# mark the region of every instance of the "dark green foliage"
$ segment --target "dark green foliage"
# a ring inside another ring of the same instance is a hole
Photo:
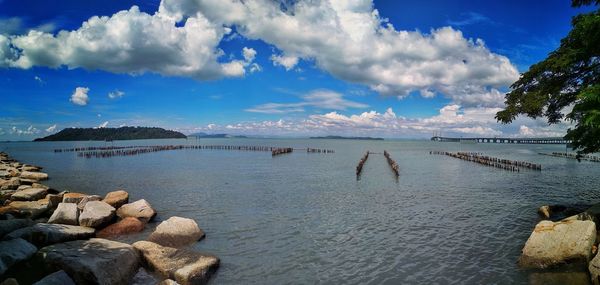
[[[179,138],[187,138],[184,134],[178,132],[155,127],[121,127],[119,128],[67,128],[55,134],[42,138],[35,139],[34,141],[74,141],[97,140],[125,140],[148,139]]]
[[[598,5],[600,4],[600,0],[573,0],[572,3],[572,7],[579,7],[594,4],[594,5]]]
[[[569,129],[566,138],[571,139],[575,149],[582,153],[587,153],[600,151],[600,128],[599,119],[600,104],[599,99],[600,85],[600,10],[587,14],[582,14],[573,18],[572,23],[573,27],[569,34],[562,40],[559,48],[551,53],[546,59],[530,67],[528,71],[521,75],[520,79],[511,86],[512,90],[506,96],[506,108],[496,114],[496,118],[503,123],[510,123],[521,113],[533,118],[546,117],[550,124],[558,123],[561,119],[566,118],[576,123],[575,129]],[[594,1],[573,1],[573,6],[588,4]],[[574,106],[573,110],[567,114],[563,113],[569,106]]]

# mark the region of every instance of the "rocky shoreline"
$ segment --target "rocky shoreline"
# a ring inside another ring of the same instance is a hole
[[[521,267],[536,271],[537,273],[549,271],[554,275],[553,284],[590,284],[600,285],[600,254],[598,254],[598,244],[600,240],[600,227],[600,203],[578,213],[569,207],[557,205],[546,205],[539,208],[538,213],[542,219],[536,226],[525,244],[518,262]]]
[[[142,199],[130,202],[129,194],[123,190],[110,191],[105,197],[89,194],[58,191],[39,182],[49,178],[40,167],[21,163],[0,152],[0,285],[19,284],[165,284],[206,284],[218,268],[220,261],[218,257],[192,250],[188,247],[204,238],[205,234],[192,219],[175,216],[159,223],[147,238],[131,244],[119,241],[121,237],[142,232],[154,219],[156,212],[146,200]]]

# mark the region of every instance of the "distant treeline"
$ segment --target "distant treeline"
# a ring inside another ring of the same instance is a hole
[[[98,141],[107,140],[127,140],[150,139],[183,138],[187,138],[183,133],[178,132],[156,127],[121,127],[119,128],[67,128],[55,134],[40,138],[35,139],[34,141],[77,141],[94,140]]]

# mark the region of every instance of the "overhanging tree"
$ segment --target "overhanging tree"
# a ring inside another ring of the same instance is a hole
[[[575,123],[575,127],[569,129],[565,138],[573,141],[572,145],[580,154],[600,151],[600,10],[590,13],[578,15],[572,19],[572,29],[566,37],[561,40],[560,48],[550,53],[545,60],[531,66],[529,70],[521,75],[520,79],[511,86],[511,91],[506,94],[506,108],[496,114],[496,119],[503,123],[509,123],[522,114],[532,118],[546,117],[550,124],[555,124],[566,118]],[[598,5],[600,0],[572,0],[573,7],[593,4]],[[571,108],[572,111],[564,112]]]

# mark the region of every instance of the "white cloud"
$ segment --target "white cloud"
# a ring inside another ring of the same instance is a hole
[[[1,55],[0,61],[5,61],[9,66],[28,69],[33,66],[41,66],[56,67],[64,65],[70,68],[100,69],[116,73],[140,74],[146,72],[152,72],[166,75],[185,76],[203,80],[231,76],[244,76],[245,70],[240,66],[243,62],[236,60],[221,63],[218,59],[224,54],[217,46],[223,37],[230,29],[209,21],[200,13],[186,19],[182,25],[177,25],[173,19],[159,12],[152,15],[140,11],[136,5],[127,10],[120,11],[111,16],[94,16],[85,21],[79,29],[72,31],[61,31],[55,35],[50,33],[33,30],[24,35],[10,36],[12,47],[4,45],[3,49],[9,49],[13,56]]]
[[[40,84],[44,84],[45,82],[41,79],[42,78],[38,76],[34,76],[34,80],[40,83]]]
[[[49,127],[45,130],[46,132],[51,133],[55,131],[57,127],[57,125],[55,124]]]
[[[305,111],[304,107],[311,107],[319,109],[336,110],[345,110],[349,108],[365,108],[369,106],[365,104],[344,99],[342,94],[329,90],[321,89],[323,90],[315,90],[301,96],[302,102],[288,103],[268,103],[255,106],[245,110],[250,112],[274,114],[281,113],[303,112]]]
[[[109,122],[107,121],[106,121],[102,123],[96,128],[106,128],[108,126]]]
[[[272,55],[270,58],[275,66],[283,66],[286,70],[290,70],[295,67],[298,63],[299,62],[299,58],[295,56],[277,55]]]
[[[71,96],[70,100],[73,104],[83,106],[87,105],[89,101],[89,95],[88,97],[89,88],[85,87],[76,87],[76,88],[72,95]]]
[[[137,74],[151,72],[174,76],[186,76],[202,80],[245,75],[246,69],[258,69],[248,61],[257,56],[250,47],[242,50],[243,60],[219,61],[224,53],[217,47],[224,37],[236,33],[248,39],[264,41],[277,49],[271,59],[273,63],[291,71],[301,59],[311,61],[319,68],[342,80],[365,85],[382,94],[394,95],[402,98],[415,90],[425,96],[440,94],[463,106],[497,107],[502,105],[501,91],[518,78],[518,71],[508,58],[491,52],[480,39],[466,39],[461,32],[451,27],[441,27],[427,32],[399,30],[379,15],[371,0],[341,1],[337,0],[280,2],[267,0],[242,1],[224,0],[162,0],[158,12],[152,15],[140,11],[136,6],[111,16],[91,17],[78,30],[62,31],[55,35],[33,30],[23,36],[0,37],[0,65],[25,68],[37,65],[55,67],[65,65],[71,68],[101,69],[112,72]]]
[[[161,13],[179,19],[201,13],[212,22],[228,26],[235,26],[241,35],[250,39],[260,39],[278,48],[282,55],[271,56],[274,64],[282,65],[288,70],[297,64],[297,58],[314,60],[317,66],[339,78],[352,82],[364,84],[380,93],[403,97],[411,92],[426,89],[432,92],[436,91],[452,99],[454,103],[465,105],[498,106],[503,101],[493,95],[509,85],[518,78],[518,71],[506,57],[490,52],[481,39],[466,39],[461,32],[450,27],[435,28],[428,33],[398,30],[378,13],[371,0],[343,1],[300,1],[287,4],[265,0],[249,1],[188,0],[162,0],[160,7]],[[487,98],[481,102],[470,100],[468,90],[475,90]]]
[[[119,90],[116,90],[108,93],[108,97],[111,99],[117,99],[122,97],[126,94],[125,93]]]
[[[17,135],[31,135],[39,133],[40,131],[36,128],[31,125],[28,128],[24,129],[20,129],[15,126],[13,126],[10,130],[10,134]]]

